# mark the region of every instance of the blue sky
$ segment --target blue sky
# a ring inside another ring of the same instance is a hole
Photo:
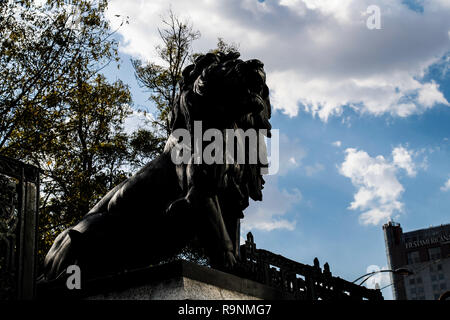
[[[265,63],[273,108],[272,126],[280,130],[280,173],[268,178],[263,203],[253,203],[245,212],[243,231],[253,231],[258,246],[310,265],[317,256],[322,264],[329,261],[333,273],[350,281],[365,273],[369,266],[387,267],[382,226],[389,218],[399,222],[406,231],[450,222],[450,177],[450,58],[450,3],[444,0],[404,1],[385,0],[381,1],[287,0],[199,1],[171,1],[172,10],[189,20],[203,35],[194,45],[195,51],[205,51],[214,47],[218,36],[239,44],[243,58],[258,58]],[[167,1],[113,1],[109,4],[112,24],[120,23],[112,15],[119,14],[130,17],[130,24],[119,30],[121,69],[107,69],[109,79],[120,78],[130,86],[135,105],[153,110],[147,99],[147,94],[137,85],[129,60],[136,57],[156,61],[154,48],[158,43],[157,29],[160,17],[170,7]],[[379,6],[381,13],[381,30],[368,30],[366,8],[372,4]],[[382,291],[386,299],[393,297],[389,288]],[[389,283],[388,277],[381,277],[381,287]],[[137,124],[133,119],[128,126]]]

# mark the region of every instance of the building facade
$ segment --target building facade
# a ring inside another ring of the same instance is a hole
[[[404,233],[399,223],[389,222],[383,226],[388,264],[389,268],[393,270],[400,268],[405,268],[415,273],[408,276],[404,276],[397,274],[391,274],[391,280],[394,300],[436,300],[445,292],[450,290],[450,224],[407,232]]]

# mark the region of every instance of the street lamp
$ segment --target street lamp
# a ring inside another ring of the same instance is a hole
[[[361,285],[371,277],[376,274],[378,273],[387,272],[391,272],[391,273],[400,275],[405,276],[413,275],[415,273],[405,268],[397,268],[399,269],[391,270],[392,269],[374,271],[366,274],[354,280],[352,283],[355,283],[359,280],[365,277],[368,277],[362,281],[359,285]]]

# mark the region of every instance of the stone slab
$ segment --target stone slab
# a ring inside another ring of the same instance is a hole
[[[68,290],[63,283],[55,284],[46,284],[38,287],[38,299],[78,299],[101,300],[178,300],[182,299],[197,300],[258,300],[262,299],[275,300],[290,300],[294,297],[287,293],[251,280],[238,277],[227,273],[186,261],[177,261],[168,264],[139,269],[111,276],[90,280],[82,284],[82,290]]]

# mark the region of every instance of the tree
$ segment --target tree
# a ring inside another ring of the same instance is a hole
[[[153,62],[148,62],[145,64],[140,60],[132,60],[133,65],[136,77],[140,85],[150,90],[150,100],[155,106],[158,113],[154,123],[162,132],[168,135],[169,131],[169,120],[170,108],[174,103],[178,90],[178,83],[181,78],[181,73],[189,59],[192,53],[192,42],[200,37],[199,31],[195,31],[190,23],[182,20],[174,14],[172,10],[169,10],[168,17],[162,19],[163,28],[158,30],[162,43],[156,47],[157,56],[164,62],[164,66]]]
[[[42,236],[40,248],[42,256],[46,253],[57,233],[78,221],[113,187],[129,176],[128,163],[130,154],[129,137],[123,132],[123,124],[125,119],[131,112],[128,105],[131,101],[131,97],[127,87],[120,81],[110,84],[106,82],[104,76],[99,75],[90,82],[81,82],[71,97],[65,101],[65,115],[56,126],[57,135],[31,156],[35,162],[41,163],[44,171],[43,192],[45,196],[42,200],[40,211],[40,221]]]
[[[79,78],[88,79],[94,76],[113,59],[117,59],[117,43],[112,40],[108,22],[103,16],[108,2],[104,0],[93,1],[83,0],[73,0],[67,1],[49,0],[40,6],[33,1],[8,1],[2,1],[0,8],[0,154],[14,154],[17,147],[10,138],[15,135],[26,139],[32,136],[39,137],[35,127],[30,127],[28,121],[32,118],[35,122],[50,123],[62,113],[58,100],[63,100],[78,84]],[[35,149],[44,143],[46,139],[35,139]],[[42,127],[40,131],[46,131],[48,127]]]
[[[239,50],[239,44],[233,43],[227,43],[223,38],[219,37],[217,41],[216,49],[211,50],[209,51],[213,53],[222,52],[226,54],[233,52],[238,52]]]
[[[154,159],[160,154],[161,154],[164,148],[166,139],[161,135],[157,133],[153,130],[143,129],[145,128],[139,128],[130,135],[129,140],[129,153],[128,157],[131,168],[135,169],[143,167],[150,159]]]

